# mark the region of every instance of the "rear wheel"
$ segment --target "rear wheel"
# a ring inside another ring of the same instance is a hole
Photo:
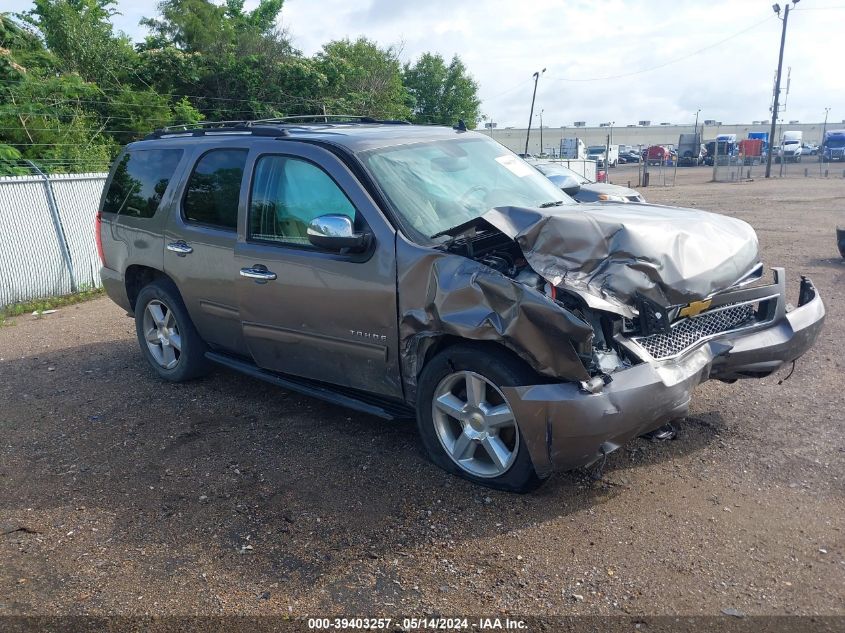
[[[417,419],[421,438],[431,460],[443,469],[485,486],[515,492],[526,492],[534,489],[542,482],[536,474],[515,414],[501,387],[530,384],[533,374],[521,362],[494,348],[459,345],[448,349],[434,357],[423,370],[418,385]]]
[[[159,279],[144,287],[139,293],[135,307],[136,332],[142,352],[149,363],[162,378],[175,382],[185,381],[205,374],[208,370],[208,363],[205,358],[206,346],[195,329],[177,289],[173,283],[165,279]]]

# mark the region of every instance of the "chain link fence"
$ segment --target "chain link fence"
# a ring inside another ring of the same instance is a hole
[[[107,177],[106,173],[47,175],[40,172],[32,175],[0,177],[0,307],[13,303],[49,296],[62,295],[100,286],[99,268],[100,264],[94,237],[95,218],[102,190]]]
[[[823,162],[818,154],[806,154],[797,159],[788,158],[784,160],[779,156],[773,156],[770,178],[812,178],[845,179],[845,163],[837,163]],[[765,177],[767,166],[767,159],[766,155],[754,156],[744,156],[740,153],[733,153],[726,156],[718,156],[712,167],[712,182],[736,182],[744,180],[751,180]]]

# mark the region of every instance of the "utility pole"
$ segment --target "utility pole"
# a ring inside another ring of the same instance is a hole
[[[770,148],[774,143],[778,116],[780,89],[787,23],[790,10],[790,5],[787,1],[784,11],[782,33],[780,45],[778,65],[776,76],[773,100],[772,119],[770,133]],[[771,178],[772,152],[768,151],[765,178]],[[779,4],[774,4],[773,9],[779,17],[781,8]],[[799,0],[795,0],[793,4],[797,4]]]
[[[533,112],[536,95],[537,87],[539,76],[545,72],[547,68],[544,68],[540,71],[533,73],[534,82],[534,86],[532,98],[526,138],[524,154],[528,154],[529,141],[530,137],[531,125],[533,117]]]

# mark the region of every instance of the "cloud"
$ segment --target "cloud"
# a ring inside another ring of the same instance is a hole
[[[700,0],[537,0],[516,3],[511,0],[487,0],[481,3],[468,0],[285,0],[280,24],[289,30],[296,46],[311,55],[327,41],[363,35],[384,45],[401,45],[403,60],[413,60],[426,51],[460,55],[481,86],[482,110],[502,125],[525,126],[529,112],[533,71],[548,68],[539,83],[536,109],[543,108],[545,125],[571,125],[573,121],[635,123],[641,119],[676,122],[692,121],[699,107],[702,117],[735,123],[768,118],[781,25],[766,1]],[[821,121],[825,107],[831,106],[831,121],[845,120],[845,93],[835,45],[823,46],[827,34],[838,45],[836,26],[845,16],[845,11],[801,4],[790,16],[784,66],[793,68],[785,120]],[[116,25],[137,40],[145,34],[137,24],[140,17],[155,15],[155,0],[120,0]],[[32,6],[25,0],[5,0],[13,12]],[[627,76],[599,81],[565,81],[616,76]],[[247,0],[246,7],[255,7],[257,0]]]

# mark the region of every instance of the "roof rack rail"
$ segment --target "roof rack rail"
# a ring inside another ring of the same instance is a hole
[[[248,121],[217,122],[224,125],[205,125],[194,127],[193,124],[185,126],[170,126],[156,130],[146,136],[144,140],[193,136],[212,136],[245,135],[279,137],[290,136],[289,129],[266,125],[255,126]]]
[[[333,122],[354,123],[375,124],[389,124],[410,125],[410,122],[399,120],[379,119],[368,116],[344,114],[309,114],[307,115],[296,115],[255,120],[251,123],[265,123],[310,122],[330,124]]]
[[[246,134],[261,136],[288,136],[290,128],[306,125],[310,123],[321,124],[329,126],[337,124],[371,124],[410,125],[408,121],[394,120],[382,120],[366,116],[338,114],[314,114],[249,120],[207,121],[167,126],[156,130],[146,136],[145,140],[173,137],[219,135]]]

